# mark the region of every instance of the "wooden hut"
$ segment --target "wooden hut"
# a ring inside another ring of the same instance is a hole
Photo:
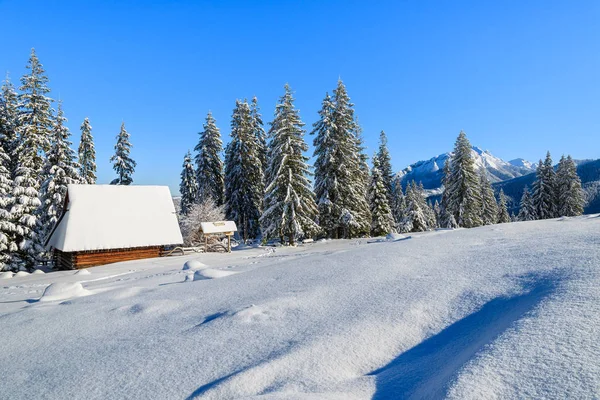
[[[56,267],[62,269],[83,268],[128,260],[159,257],[165,246],[181,245],[183,241],[169,188],[165,186],[77,185],[69,185],[63,212],[46,242],[47,249],[52,250]]]

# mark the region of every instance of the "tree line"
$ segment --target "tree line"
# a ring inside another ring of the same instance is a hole
[[[44,248],[44,243],[63,211],[68,184],[96,184],[96,154],[90,121],[86,117],[80,126],[81,136],[77,152],[72,150],[71,134],[67,126],[61,100],[55,110],[52,105],[55,101],[50,96],[49,79],[33,48],[26,67],[28,71],[21,77],[18,92],[7,76],[1,88],[0,99],[0,270],[33,269],[42,262],[49,262],[50,256]],[[115,146],[115,153],[110,160],[118,177],[110,184],[131,185],[136,163],[130,157],[131,143],[123,122]]]
[[[288,84],[276,107],[273,120],[265,131],[257,100],[237,100],[231,119],[231,140],[224,150],[225,162],[221,161],[223,146],[219,130],[211,113],[207,117],[195,149],[195,158],[188,152],[184,158],[180,189],[182,219],[200,204],[207,210],[206,202],[222,208],[227,218],[236,221],[241,239],[278,239],[283,243],[295,244],[300,239],[316,237],[343,238],[384,235],[393,232],[414,232],[440,228],[474,227],[518,220],[528,220],[579,215],[583,212],[584,196],[571,156],[562,159],[555,174],[550,156],[539,165],[533,195],[526,188],[518,217],[510,215],[507,208],[507,199],[502,190],[496,195],[484,169],[477,170],[469,141],[462,130],[456,141],[454,151],[444,167],[444,188],[441,203],[430,204],[422,185],[413,181],[403,185],[399,176],[394,175],[385,132],[380,133],[379,147],[369,167],[353,105],[343,82],[339,80],[332,96],[326,94],[310,134],[313,138],[315,160],[313,170],[308,165],[306,131],[294,103],[293,94]]]

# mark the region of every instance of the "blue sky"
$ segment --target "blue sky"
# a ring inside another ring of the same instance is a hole
[[[121,121],[125,121],[134,145],[132,153],[139,165],[133,180],[139,184],[167,184],[176,191],[184,153],[194,147],[207,111],[212,110],[224,138],[228,142],[230,117],[236,99],[257,96],[265,121],[270,121],[277,100],[286,82],[294,89],[301,115],[309,131],[326,91],[331,92],[340,76],[345,82],[363,128],[369,155],[376,149],[379,131],[386,130],[395,170],[451,149],[459,131],[463,128],[472,142],[507,160],[520,157],[535,161],[550,150],[556,159],[564,152],[579,158],[600,158],[600,2],[594,1],[342,1],[12,1],[0,0],[1,31],[0,74],[9,71],[15,85],[22,74],[32,46],[48,72],[53,98],[62,98],[75,143],[79,141],[79,126],[86,115],[90,118],[97,147],[99,183],[108,183],[114,176],[109,161]]]

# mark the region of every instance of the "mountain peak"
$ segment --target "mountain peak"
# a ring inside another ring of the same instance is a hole
[[[498,182],[522,176],[533,172],[535,169],[533,165],[524,159],[518,159],[507,162],[493,155],[492,153],[477,146],[472,146],[472,153],[477,169],[485,169],[491,182]],[[428,160],[419,161],[405,168],[397,174],[404,185],[413,180],[423,183],[425,189],[433,190],[441,187],[443,175],[443,167],[447,158],[452,156],[452,153],[445,153],[432,158]]]

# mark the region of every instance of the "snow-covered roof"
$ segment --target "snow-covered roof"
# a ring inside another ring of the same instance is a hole
[[[169,188],[165,186],[79,185],[68,185],[68,202],[66,210],[47,243],[47,247],[67,252],[127,248],[163,245],[181,244],[183,241]]]
[[[206,234],[213,233],[217,233],[236,232],[237,228],[234,221],[218,221],[214,222],[201,222],[201,227],[202,231]]]

